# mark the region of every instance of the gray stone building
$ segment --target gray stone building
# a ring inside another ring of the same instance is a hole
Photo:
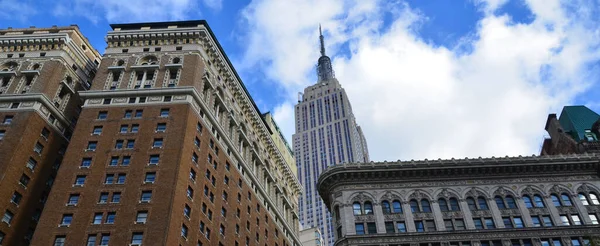
[[[598,220],[600,216],[600,177],[600,156],[591,154],[578,155],[434,160],[342,164],[330,167],[319,177],[318,190],[327,207],[332,213],[336,245],[434,246],[439,245],[463,246],[530,245],[556,246],[571,245],[591,245],[600,235]]]

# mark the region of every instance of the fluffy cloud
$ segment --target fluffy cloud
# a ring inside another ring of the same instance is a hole
[[[534,15],[532,23],[515,23],[509,15],[495,13],[507,0],[478,0],[473,3],[480,5],[484,14],[473,34],[463,38],[459,44],[453,47],[437,46],[422,40],[415,31],[428,18],[402,1],[367,1],[317,0],[299,1],[255,0],[243,11],[244,27],[249,43],[242,67],[260,66],[270,79],[279,83],[290,99],[276,107],[275,117],[290,140],[294,130],[293,106],[296,100],[295,94],[315,82],[314,67],[318,55],[316,26],[322,22],[327,38],[328,52],[333,58],[336,75],[349,95],[358,122],[365,133],[372,159],[383,160],[518,155],[537,154],[544,134],[543,128],[547,114],[556,111],[590,88],[592,78],[598,78],[599,72],[590,68],[600,60],[600,24],[596,17],[600,12],[598,5],[592,1],[528,0],[524,2]]]

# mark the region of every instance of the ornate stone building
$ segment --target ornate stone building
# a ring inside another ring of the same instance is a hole
[[[598,220],[600,216],[600,155],[546,156],[435,160],[345,164],[331,167],[319,176],[319,193],[332,213],[336,238],[335,245],[435,246],[440,245],[485,246],[514,245],[533,246],[588,245],[600,235]]]

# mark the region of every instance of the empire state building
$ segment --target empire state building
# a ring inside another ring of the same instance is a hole
[[[318,82],[306,88],[299,96],[298,103],[295,107],[295,133],[293,137],[293,147],[295,155],[299,179],[305,191],[299,199],[300,221],[303,228],[318,227],[328,245],[333,245],[335,227],[332,223],[331,215],[319,195],[316,187],[319,175],[329,166],[345,163],[360,162],[368,162],[369,158],[366,140],[361,129],[356,122],[348,96],[335,76],[330,59],[325,52],[324,38],[320,28],[320,50],[321,56],[318,60],[317,68]]]

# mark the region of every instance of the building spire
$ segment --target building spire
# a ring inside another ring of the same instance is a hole
[[[322,33],[322,29],[320,24],[319,23],[319,28],[320,50],[321,56],[318,60],[317,71],[318,77],[318,81],[320,82],[329,80],[334,78],[334,72],[332,67],[330,58],[326,55],[325,50],[324,37]]]
[[[324,41],[324,37],[322,33],[321,25],[319,23],[319,29],[320,37],[319,35],[320,41],[320,50],[321,56],[326,56],[325,49]]]

